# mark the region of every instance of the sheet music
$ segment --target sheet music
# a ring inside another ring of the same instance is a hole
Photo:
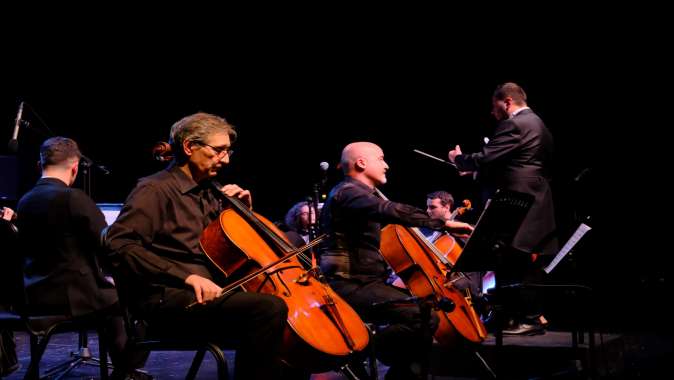
[[[587,224],[581,223],[580,225],[558,253],[554,259],[544,270],[548,275],[577,243],[591,228]]]

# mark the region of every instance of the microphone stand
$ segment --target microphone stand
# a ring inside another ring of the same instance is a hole
[[[33,128],[30,129],[47,138],[53,137],[57,135],[47,124],[39,114],[29,103],[22,101],[20,105],[20,109],[17,118],[14,132],[12,138],[10,141],[10,150],[14,150],[15,154],[18,149],[18,129],[22,126],[27,128],[32,126],[31,123],[23,118],[23,107],[26,106],[30,109],[31,114],[35,116],[46,131]],[[81,153],[80,166],[82,168],[83,190],[88,196],[92,197],[91,177],[90,168],[93,167],[99,170],[105,175],[109,175],[110,173],[106,166],[97,163],[90,158],[82,154]]]
[[[312,197],[308,197],[309,212],[310,210],[309,221],[309,227],[310,239],[313,239],[319,232],[319,228],[318,224],[319,214],[319,184],[317,183],[313,185]]]
[[[104,175],[108,175],[111,173],[105,166],[98,164],[88,157],[82,154],[81,153],[80,166],[82,169],[82,177],[83,191],[90,197],[92,197],[91,172],[92,167],[97,169],[101,171]]]
[[[325,185],[326,179],[323,175],[321,179],[312,185],[312,196],[307,197],[306,199],[309,210],[309,224],[308,228],[309,238],[310,241],[316,239],[321,233],[319,225],[319,202],[321,198],[321,191]],[[312,267],[318,269],[318,265],[314,265],[316,261],[314,251],[311,249]],[[322,279],[322,274],[319,275]]]
[[[310,225],[309,230],[311,239],[315,238],[320,233],[319,222],[319,206],[320,200],[325,197],[322,193],[325,187],[327,180],[327,168],[323,168],[322,165],[328,163],[321,163],[322,171],[321,177],[318,181],[313,184],[312,191],[312,196],[307,198],[309,206],[310,212]]]

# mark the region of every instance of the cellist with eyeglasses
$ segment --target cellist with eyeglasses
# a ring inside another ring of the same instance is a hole
[[[253,292],[234,292],[219,298],[222,288],[217,284],[226,281],[210,264],[199,247],[202,231],[219,216],[224,206],[219,192],[240,200],[251,208],[252,200],[250,192],[234,184],[217,187],[211,181],[223,167],[229,163],[236,134],[234,127],[221,117],[205,113],[196,113],[178,121],[171,127],[170,142],[174,158],[166,169],[140,180],[129,196],[116,222],[111,226],[107,237],[117,269],[130,281],[132,290],[129,305],[132,311],[148,322],[148,330],[163,334],[179,334],[187,338],[202,337],[236,350],[235,379],[281,379],[283,367],[278,360],[288,309],[283,300],[273,295]],[[197,308],[185,308],[195,302],[202,305]]]

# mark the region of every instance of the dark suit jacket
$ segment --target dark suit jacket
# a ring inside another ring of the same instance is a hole
[[[552,136],[540,118],[531,109],[524,109],[513,117],[500,122],[488,144],[479,153],[458,155],[455,162],[460,171],[478,171],[481,180],[486,188],[485,194],[490,197],[498,188],[528,193],[535,196],[534,204],[525,218],[513,242],[513,247],[526,252],[542,252],[546,254],[556,254],[557,242],[554,236],[556,227],[552,194],[549,181],[550,176],[549,167],[554,147]]]
[[[20,250],[24,258],[24,283],[28,312],[41,313],[63,313],[77,316],[103,309],[117,302],[117,294],[112,285],[105,281],[96,256],[100,249],[100,234],[106,223],[103,215],[94,202],[82,190],[69,188],[64,182],[54,178],[41,178],[35,187],[21,198],[17,206]]]

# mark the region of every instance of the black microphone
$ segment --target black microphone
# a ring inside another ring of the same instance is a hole
[[[328,176],[328,170],[330,166],[328,162],[323,161],[319,163],[320,171],[320,179],[319,183],[320,199],[317,200],[317,202],[321,202],[326,199],[327,195],[325,193],[325,187],[327,182]]]
[[[8,150],[12,153],[16,153],[18,150],[18,138],[19,128],[21,123],[24,104],[23,100],[19,106],[12,136],[8,144]]]
[[[96,168],[101,171],[104,175],[109,175],[110,173],[109,169],[103,165],[97,163],[88,157],[82,154],[81,155],[80,162],[80,166],[86,169],[88,169],[92,167]]]
[[[324,161],[319,164],[321,172],[321,183],[324,184],[327,180],[327,175],[330,164],[327,162]]]

